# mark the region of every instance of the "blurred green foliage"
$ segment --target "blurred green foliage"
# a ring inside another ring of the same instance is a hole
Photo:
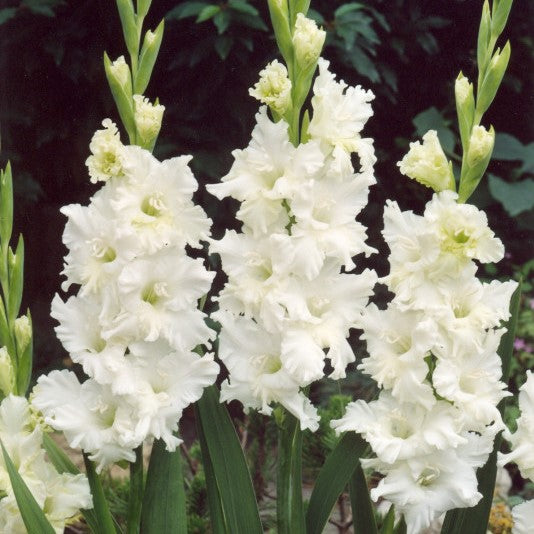
[[[86,203],[95,189],[89,182],[84,164],[91,136],[106,116],[118,120],[106,83],[102,61],[104,49],[113,60],[122,53],[122,36],[114,2],[99,0],[4,0],[0,13],[0,167],[10,158],[14,167],[16,204],[15,233],[24,232],[27,247],[24,307],[31,304],[35,330],[37,373],[60,364],[66,354],[56,341],[49,315],[51,298],[59,288],[64,250],[60,240],[65,222],[58,207],[73,202]],[[349,84],[373,89],[375,114],[364,133],[374,138],[378,159],[376,170],[378,184],[371,189],[370,203],[361,218],[369,228],[370,242],[381,251],[360,265],[376,268],[381,276],[387,272],[387,250],[380,237],[382,208],[387,197],[398,200],[402,208],[420,210],[430,193],[400,175],[396,165],[416,136],[430,127],[437,129],[447,152],[453,157],[457,137],[452,83],[460,70],[473,79],[477,24],[482,2],[461,0],[434,2],[415,0],[367,0],[363,2],[313,0],[311,14],[328,30],[324,56],[331,61],[333,70]],[[235,206],[231,201],[219,202],[205,192],[204,183],[218,181],[232,163],[231,150],[247,145],[258,105],[248,94],[261,69],[278,54],[269,21],[266,2],[258,0],[230,0],[216,3],[209,0],[154,0],[146,26],[153,29],[164,16],[166,23],[165,35],[147,96],[158,99],[167,107],[155,155],[162,158],[190,152],[194,157],[192,166],[201,184],[196,200],[203,205],[214,222],[213,235],[218,238],[232,224]],[[530,28],[534,15],[534,4],[528,0],[515,0],[506,36],[513,43],[512,61],[497,100],[486,118],[498,133],[490,180],[484,180],[473,201],[486,210],[497,235],[502,238],[517,265],[530,259],[534,237],[534,214],[527,194],[532,188],[534,130],[527,118],[532,109],[533,78],[530,74],[534,52]]]

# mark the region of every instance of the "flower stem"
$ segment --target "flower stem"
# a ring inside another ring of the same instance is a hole
[[[278,534],[300,534],[305,532],[302,496],[302,435],[298,419],[286,412],[282,422],[279,427],[277,483],[277,514]]]
[[[135,450],[136,456],[136,461],[130,464],[130,488],[128,513],[127,530],[127,534],[138,534],[140,522],[144,485],[143,474],[143,446],[142,444]]]

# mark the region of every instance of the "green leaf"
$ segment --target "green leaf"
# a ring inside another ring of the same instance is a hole
[[[180,20],[181,19],[193,16],[198,16],[201,11],[208,5],[207,2],[195,1],[186,2],[175,7],[168,12],[165,17],[167,20],[174,19]]]
[[[337,18],[341,17],[346,14],[352,12],[362,9],[364,7],[363,4],[359,3],[349,3],[343,5],[336,9],[334,13],[334,17]]]
[[[214,25],[216,26],[219,35],[224,33],[228,27],[230,23],[231,17],[228,11],[218,11],[213,18]]]
[[[55,531],[46,517],[43,511],[38,504],[10,458],[2,442],[0,441],[1,446],[6,469],[9,476],[13,491],[25,526],[29,534],[55,534]]]
[[[129,492],[127,522],[127,534],[139,534],[144,488],[143,448],[143,443],[135,449],[136,461],[129,463],[130,470]]]
[[[181,461],[181,452],[179,447],[173,452],[168,452],[165,448],[165,442],[159,439],[154,442],[152,450],[147,474],[145,490],[143,501],[141,521],[141,533],[146,534],[159,534],[164,533],[187,534],[186,500]]]
[[[391,505],[382,525],[381,531],[381,534],[393,534],[394,530],[394,526],[395,514],[394,507],[395,506]]]
[[[354,531],[358,533],[377,534],[377,527],[374,512],[374,507],[371,501],[369,490],[367,484],[366,478],[360,463],[358,463],[349,481],[349,490],[353,519]]]
[[[17,8],[12,7],[10,8],[6,8],[0,9],[0,25],[15,17],[17,10]]]
[[[216,387],[212,386],[205,389],[202,397],[197,403],[199,423],[205,438],[208,457],[213,467],[213,479],[210,484],[215,483],[219,491],[222,509],[227,526],[229,534],[240,533],[259,534],[263,532],[252,483],[243,452],[233,424],[225,407],[219,403],[219,394]],[[203,453],[203,459],[207,459]]]
[[[219,37],[215,40],[214,45],[215,49],[221,59],[225,60],[228,56],[233,45],[234,40],[232,36],[224,35]]]
[[[518,139],[511,135],[504,133],[502,134],[496,133],[495,145],[493,155],[494,159],[506,161],[520,161],[522,164],[519,170],[519,174],[527,173],[534,174],[534,142],[524,146]]]
[[[485,465],[477,471],[478,488],[483,497],[476,507],[451,510],[446,515],[441,534],[456,534],[460,533],[479,534],[486,534],[488,521],[493,499],[497,468],[496,461],[502,438],[501,433],[495,438],[494,449]],[[498,351],[502,362],[502,381],[506,383],[508,381],[513,350],[513,345],[519,312],[519,308],[521,292],[521,280],[511,299],[510,308],[511,317],[507,323],[507,330],[501,339]],[[505,399],[503,399],[498,406],[502,416],[505,406]]]
[[[197,24],[205,21],[211,18],[220,11],[220,6],[216,5],[208,5],[201,10],[196,20]]]
[[[44,433],[43,436],[43,446],[47,453],[48,458],[59,473],[68,473],[76,475],[81,473],[81,472],[65,453],[48,434]],[[94,509],[87,510],[81,510],[82,515],[93,533],[95,534],[99,534],[99,522]]]
[[[497,176],[489,174],[489,189],[491,194],[496,200],[500,202],[508,214],[513,217],[534,208],[534,180],[529,178],[519,182],[511,183],[506,182]]]
[[[359,435],[353,432],[346,432],[327,458],[318,475],[308,506],[306,516],[307,534],[321,534],[326,526],[332,510],[339,496],[343,491],[356,467],[360,464],[360,458],[366,449],[367,444]]]
[[[159,52],[164,30],[164,20],[162,20],[156,29],[152,34],[146,34],[140,54],[138,70],[134,82],[134,93],[143,95],[147,87]]]
[[[231,9],[254,16],[259,16],[259,13],[257,9],[243,0],[229,0],[228,5]]]
[[[83,452],[83,456],[87,475],[93,499],[94,511],[98,520],[98,534],[117,534],[112,516],[106,499],[104,493],[99,476],[96,472],[93,462],[89,459],[87,454]]]

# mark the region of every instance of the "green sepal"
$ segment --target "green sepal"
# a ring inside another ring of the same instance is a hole
[[[150,34],[146,32],[140,56],[138,70],[134,82],[134,94],[143,94],[147,87],[157,58],[162,40],[164,29],[164,21],[163,19],[152,34],[153,38],[149,39]]]
[[[509,61],[511,50],[509,40],[505,45],[502,51],[498,48],[493,56],[478,91],[475,117],[475,121],[478,121],[489,107],[495,98],[497,91],[501,83]]]
[[[0,245],[5,251],[11,238],[13,219],[13,191],[11,165],[8,161],[5,170],[0,170]]]
[[[309,9],[310,4],[310,0],[296,0],[295,3],[294,9],[295,13],[295,18],[298,13],[303,13],[301,14],[306,15]]]
[[[7,452],[1,440],[0,441],[5,465],[23,522],[29,534],[55,534],[55,531],[38,504],[30,490],[18,472]]]
[[[493,150],[493,143],[485,156],[472,166],[469,166],[467,162],[468,158],[468,153],[464,153],[462,165],[462,174],[460,180],[458,193],[459,195],[458,202],[462,203],[466,202],[478,185],[484,174],[490,162]],[[493,127],[491,127],[489,131],[494,132]]]
[[[462,101],[461,96],[458,91],[455,91],[456,108],[463,152],[467,152],[472,128],[474,123],[475,104],[473,86],[470,82],[467,94]],[[458,83],[468,79],[464,77],[463,72],[460,72],[457,79],[455,89],[460,84]]]
[[[491,21],[491,31],[494,37],[498,37],[502,33],[507,22],[508,18],[512,5],[513,0],[499,0],[498,2],[494,1],[493,5]]]
[[[359,461],[349,481],[349,492],[352,511],[354,530],[356,533],[377,534],[377,528],[373,505],[371,499],[364,472],[360,462]]]
[[[16,379],[18,395],[25,396],[27,392],[31,380],[33,361],[33,327],[29,308],[27,311],[27,316],[29,321],[31,334],[25,348],[17,347],[18,360],[17,369],[17,375]]]
[[[49,459],[59,474],[66,473],[77,475],[81,473],[81,472],[65,453],[47,433],[43,433],[43,446],[47,453]],[[86,522],[94,534],[100,534],[99,526],[99,522],[94,509],[83,510],[82,508],[81,512]]]
[[[492,53],[488,49],[491,36],[491,18],[488,0],[485,0],[483,6],[480,25],[479,27],[477,47],[477,60],[479,71],[482,72],[485,67],[487,60],[486,60],[488,53]]]
[[[9,287],[9,290],[7,310],[8,320],[9,324],[13,326],[19,312],[22,299],[24,275],[24,243],[22,235],[19,238],[15,254],[12,253],[11,249],[8,250]]]
[[[336,446],[326,459],[319,473],[307,508],[306,516],[307,534],[321,534],[326,526],[332,510],[339,496],[344,490],[367,447],[367,443],[356,432],[346,432],[341,438]]]
[[[88,456],[84,451],[83,456],[86,470],[86,474],[88,479],[93,500],[93,509],[98,520],[98,534],[117,534],[113,518],[110,511],[99,476],[96,472],[93,462],[89,458]]]
[[[301,129],[300,142],[303,144],[307,142],[307,141],[311,139],[311,137],[308,133],[308,129],[310,121],[310,117],[309,112],[307,109],[304,113],[302,121]]]
[[[293,48],[289,18],[289,13],[287,0],[268,0],[268,5],[272,24],[277,44],[280,51],[290,71],[292,70],[293,56]]]
[[[394,506],[395,505],[391,505],[388,512],[385,517],[380,532],[382,534],[393,534],[394,530],[395,513]]]
[[[455,534],[459,533],[480,534],[486,534],[489,517],[492,505],[497,469],[497,452],[500,448],[503,433],[499,433],[495,439],[493,451],[485,465],[477,471],[478,488],[483,497],[475,507],[450,510],[446,515],[441,534]],[[521,279],[511,298],[510,305],[511,316],[507,323],[507,330],[502,337],[497,351],[501,359],[502,365],[502,381],[507,383],[509,378],[511,361],[513,354],[513,346],[520,307],[521,285]],[[506,398],[501,400],[498,406],[501,415],[505,412]]]
[[[159,439],[154,442],[147,473],[145,490],[143,499],[141,521],[141,533],[146,534],[159,534],[164,533],[187,534],[186,499],[182,469],[181,452],[178,446],[174,452],[168,452],[164,441]]]
[[[153,0],[137,0],[137,16],[140,18],[144,18],[147,14],[150,8],[152,1]]]
[[[127,48],[131,56],[137,56],[139,49],[139,40],[140,36],[138,30],[136,18],[133,5],[131,0],[116,0],[124,36]]]
[[[120,116],[130,139],[130,144],[135,144],[135,135],[136,131],[134,117],[132,94],[127,94],[126,90],[127,90],[113,74],[111,67],[111,62],[109,57],[105,51],[104,53],[104,66],[107,79]]]

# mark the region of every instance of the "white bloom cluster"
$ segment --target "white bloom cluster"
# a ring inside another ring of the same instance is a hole
[[[208,292],[214,275],[206,270],[201,259],[192,259],[186,255],[184,246],[200,247],[199,241],[208,239],[211,223],[202,209],[191,202],[197,183],[188,165],[189,155],[160,162],[148,151],[136,146],[117,147],[117,160],[121,162],[121,173],[108,177],[104,186],[93,197],[89,206],[69,205],[60,210],[69,218],[62,238],[69,251],[65,259],[63,290],[74,284],[80,284],[79,293],[64,302],[57,294],[52,303],[52,316],[60,323],[56,330],[57,335],[75,363],[79,363],[90,378],[81,385],[72,371],[56,371],[40,378],[34,390],[33,403],[44,414],[46,422],[56,429],[64,432],[71,446],[84,448],[98,464],[98,468],[122,459],[134,461],[134,450],[147,438],[162,438],[171,451],[181,442],[175,435],[183,409],[202,395],[203,388],[213,383],[218,373],[218,366],[209,354],[202,358],[192,350],[198,345],[206,343],[213,333],[204,322],[205,315],[197,309],[197,301]],[[97,146],[93,152],[95,159],[101,152]]]
[[[45,451],[42,446],[42,431],[32,420],[29,404],[26,398],[10,395],[0,403],[0,438],[9,456],[40,507],[53,527],[57,534],[63,533],[66,522],[78,513],[80,509],[89,509],[93,507],[92,500],[87,479],[83,474],[75,475],[67,473],[59,474],[45,458]],[[26,529],[15,498],[2,454],[0,452],[0,532],[12,534],[26,534]]]
[[[373,166],[375,159],[371,139],[361,139],[359,133],[372,112],[369,102],[374,96],[358,88],[351,88],[344,94],[345,84],[335,81],[326,61],[320,59],[320,73],[314,84],[313,117],[310,124],[311,139],[295,147],[289,140],[287,123],[283,120],[276,123],[270,120],[265,107],[260,110],[249,147],[234,151],[235,163],[220,184],[210,186],[209,191],[219,198],[232,197],[242,203],[236,217],[243,223],[241,232],[227,231],[221,241],[212,241],[211,250],[220,254],[228,280],[218,299],[220,309],[214,316],[222,325],[218,354],[231,375],[222,385],[222,400],[238,399],[247,408],[259,409],[264,414],[271,414],[271,403],[278,402],[299,419],[302,428],[317,429],[318,414],[301,389],[324,375],[325,357],[331,361],[333,378],[344,377],[347,364],[355,359],[347,338],[350,328],[354,327],[376,283],[376,274],[368,269],[359,275],[342,273],[343,265],[347,271],[356,267],[351,258],[360,253],[371,254],[374,250],[365,244],[366,230],[355,218],[366,204],[369,186],[374,183]],[[361,169],[356,173],[349,158],[352,150],[360,156]]]
[[[457,203],[454,191],[437,192],[427,205],[423,216],[401,211],[395,202],[389,202],[385,209],[383,235],[390,249],[390,274],[382,280],[395,295],[386,310],[369,304],[361,323],[369,355],[358,367],[373,378],[382,389],[378,399],[368,404],[361,400],[349,404],[345,417],[332,423],[338,432],[350,430],[360,432],[370,444],[377,458],[364,461],[367,466],[376,469],[385,476],[371,493],[375,500],[382,498],[395,504],[397,511],[404,513],[410,534],[419,533],[441,514],[449,509],[474,506],[482,496],[477,490],[476,469],[484,464],[493,446],[494,435],[504,426],[496,404],[507,394],[501,381],[501,360],[496,351],[504,330],[498,326],[509,317],[509,302],[516,285],[514,281],[482,283],[475,277],[476,267],[474,261],[487,262],[500,260],[504,252],[502,244],[488,228],[485,214],[473,206]]]

